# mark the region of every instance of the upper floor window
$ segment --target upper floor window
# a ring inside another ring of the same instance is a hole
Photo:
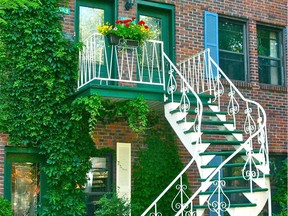
[[[281,46],[282,48],[281,39],[281,31],[278,29],[269,28],[264,26],[257,26],[258,53],[258,62],[259,66],[258,68],[259,78],[259,82],[262,83],[277,85],[282,85],[283,83],[282,67],[283,63],[281,59]]]
[[[230,79],[239,80],[245,81],[246,77],[247,60],[246,43],[246,23],[219,17],[218,25],[219,41],[218,40],[219,46],[219,62],[220,66],[223,71]]]

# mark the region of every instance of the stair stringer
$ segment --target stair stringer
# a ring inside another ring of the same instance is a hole
[[[187,150],[193,157],[200,151],[203,151],[209,146],[205,145],[201,145],[195,146],[197,145],[192,145],[193,142],[197,142],[197,140],[201,137],[202,133],[198,133],[196,132],[187,134],[183,133],[187,130],[187,126],[185,127],[186,126],[179,127],[179,123],[177,123],[177,121],[182,120],[187,114],[179,112],[172,114],[170,112],[176,109],[179,105],[179,103],[171,102],[166,104],[165,104],[164,108],[165,112],[165,116],[167,120]],[[178,104],[178,106],[174,107]],[[200,149],[196,148],[200,147]],[[181,123],[184,124],[186,123]]]

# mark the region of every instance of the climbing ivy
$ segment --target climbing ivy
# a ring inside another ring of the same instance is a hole
[[[95,145],[91,138],[91,133],[95,128],[95,124],[98,120],[105,121],[113,121],[127,119],[130,126],[137,131],[144,130],[147,122],[146,115],[149,111],[143,99],[138,98],[134,101],[119,102],[115,104],[108,101],[103,101],[101,97],[97,95],[77,98],[75,94],[77,83],[78,65],[78,54],[82,44],[72,42],[65,38],[62,32],[61,17],[59,9],[60,0],[42,0],[40,7],[29,6],[16,8],[6,8],[0,18],[6,22],[0,22],[0,83],[0,113],[0,124],[1,130],[9,133],[9,143],[15,146],[38,147],[41,153],[46,160],[43,170],[47,178],[47,193],[39,211],[39,215],[64,215],[84,215],[86,209],[83,188],[86,181],[86,174],[91,165],[89,161],[90,157],[95,155]]]
[[[176,143],[171,130],[167,125],[160,124],[154,121],[154,126],[149,124],[150,129],[146,130],[145,139],[146,148],[142,149],[139,154],[139,159],[133,168],[134,188],[132,195],[132,215],[141,215],[144,211],[160,194],[180,172],[183,168],[183,164],[180,160]],[[158,210],[164,215],[171,215],[171,204],[177,193],[176,184],[160,201],[157,205]],[[187,185],[187,178],[184,174],[183,183]],[[153,119],[155,120],[160,118],[154,115]],[[187,194],[189,194],[187,189]]]

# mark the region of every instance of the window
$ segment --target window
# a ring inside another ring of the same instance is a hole
[[[97,205],[95,205],[95,201],[98,201],[105,193],[110,192],[112,191],[113,171],[113,159],[112,154],[108,154],[105,156],[99,157],[95,157],[91,158],[92,167],[91,169],[87,174],[87,181],[86,185],[85,192],[87,196],[87,215],[90,216],[94,215],[95,210],[96,212]]]
[[[259,82],[268,84],[277,85],[282,85],[283,83],[282,71],[281,70],[282,66],[281,57],[280,59],[281,53],[281,31],[277,29],[270,28],[263,26],[257,26],[258,53],[258,60],[259,68],[258,66],[259,78]]]
[[[223,18],[219,18],[218,28],[219,34],[219,61],[220,67],[227,76],[232,79],[245,81],[246,77],[245,77],[247,65],[246,62],[247,57],[246,52],[246,33],[245,35],[246,24],[243,22],[236,21]]]
[[[5,155],[4,192],[4,197],[11,201],[12,205],[13,215],[23,215],[36,216],[38,207],[41,203],[45,194],[45,186],[46,182],[44,174],[40,170],[40,169],[44,162],[43,157],[39,154],[39,150],[34,148],[23,148],[19,147],[5,146]]]

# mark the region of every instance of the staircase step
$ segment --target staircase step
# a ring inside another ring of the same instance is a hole
[[[210,106],[212,105],[215,106],[217,105],[215,103],[205,102],[202,101],[202,104],[204,107],[207,106],[205,107]],[[197,101],[192,100],[191,102],[190,100],[190,106],[195,106],[193,107],[197,106]],[[177,112],[180,112],[179,106],[178,108],[169,112],[172,114],[173,114]],[[171,100],[168,100],[164,103],[167,104],[165,103],[169,103],[173,102]],[[176,103],[179,103],[180,101],[174,99],[175,104]],[[190,109],[193,110],[193,108]],[[190,113],[190,111],[187,112]]]
[[[238,193],[245,193],[250,192],[250,189],[248,188],[244,188],[242,189],[225,189],[223,190],[225,194]],[[268,191],[268,188],[253,188],[253,192],[257,192]],[[214,191],[211,190],[211,191],[200,192],[199,195],[203,195],[212,194]]]
[[[243,176],[231,176],[229,177],[221,177],[221,180],[229,181],[236,180],[244,180]],[[209,181],[213,181],[218,180],[218,178],[213,178]],[[205,182],[207,180],[202,178],[200,180],[201,182]],[[261,175],[260,173],[259,178],[263,178],[264,176],[262,173]],[[271,175],[264,175],[266,176],[264,177],[268,177]]]
[[[207,144],[205,143],[209,143],[213,145],[239,145],[244,143],[243,141],[233,140],[202,140],[202,143]]]
[[[225,111],[217,111],[207,110],[203,110],[202,115],[212,116],[221,115],[226,115],[229,114]],[[196,114],[195,110],[189,110],[189,112],[187,113],[192,114]]]
[[[241,203],[237,204],[231,203],[230,206],[230,208],[243,207],[253,207],[258,205],[254,203]],[[193,205],[193,208],[197,209],[204,208],[208,208],[208,205]]]
[[[235,151],[221,151],[217,152],[203,152],[199,153],[200,156],[207,155],[218,155],[222,156],[229,155],[233,154]],[[239,154],[236,155],[246,155],[246,152],[248,152],[244,150],[237,153]],[[254,153],[259,153],[259,150],[255,150]]]
[[[207,100],[211,99],[215,97],[216,96],[205,93],[200,93],[202,94],[198,94],[198,96],[200,99]],[[180,98],[182,96],[182,92],[178,91],[177,91],[173,93],[174,98]],[[186,93],[188,97],[194,97],[196,99],[194,94],[190,93]]]
[[[222,121],[218,120],[220,121],[216,120],[218,121],[214,120],[203,120],[202,119],[201,124],[210,125],[221,125],[228,124],[232,124],[235,122],[231,121]],[[184,119],[182,120],[177,121],[177,123],[182,123],[186,121]],[[196,120],[192,119],[188,119],[190,120],[187,120],[187,122],[193,122]]]
[[[226,130],[202,130],[200,131],[204,133],[202,134],[210,134],[225,135],[238,134],[242,134],[245,132],[241,130],[232,130],[234,131]],[[184,132],[186,134],[196,132],[192,129],[188,130]]]
[[[225,167],[241,167],[245,165],[247,163],[244,162],[242,163],[229,163],[231,164],[228,163],[223,166]],[[218,165],[202,165],[201,168],[216,168],[220,165],[216,164]],[[259,162],[256,164],[261,164]]]

